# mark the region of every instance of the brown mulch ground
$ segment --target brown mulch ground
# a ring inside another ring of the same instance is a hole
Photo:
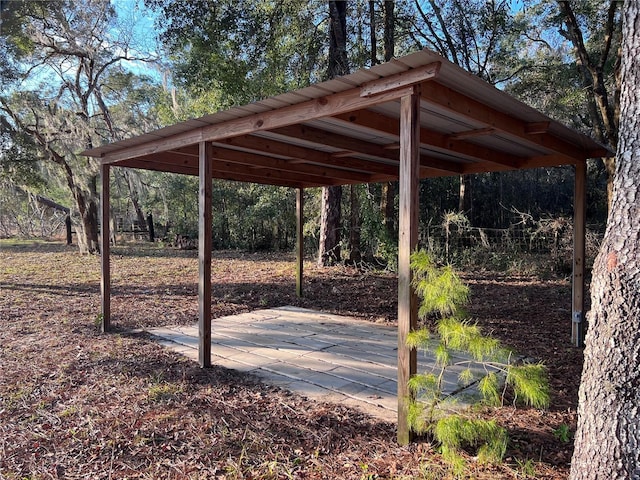
[[[113,248],[113,333],[102,335],[96,328],[100,310],[98,257],[80,256],[75,248],[52,242],[18,242],[0,241],[0,479],[90,478],[95,479],[150,478],[448,478],[446,468],[432,446],[426,441],[399,448],[395,442],[395,425],[376,422],[354,409],[318,402],[260,383],[250,376],[217,367],[206,370],[129,330],[151,325],[190,324],[197,322],[197,253],[143,245]],[[488,273],[468,273],[463,276],[472,289],[471,316],[488,331],[520,352],[544,361],[549,368],[553,394],[552,405],[547,411],[509,407],[485,412],[508,428],[511,440],[505,464],[495,467],[477,464],[470,458],[467,478],[567,478],[572,445],[553,434],[561,426],[575,427],[575,408],[583,352],[570,346],[570,289],[568,281]],[[294,268],[291,255],[216,252],[213,266],[214,316],[285,305],[297,305],[391,324],[395,323],[396,279],[390,274],[339,267],[319,270],[310,263],[306,267],[305,297],[299,300],[294,293]]]

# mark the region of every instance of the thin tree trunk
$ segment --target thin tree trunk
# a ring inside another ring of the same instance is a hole
[[[384,59],[386,63],[393,58],[395,54],[395,23],[394,10],[395,2],[392,0],[385,0],[384,5]]]
[[[612,42],[616,29],[616,13],[620,2],[616,0],[609,0],[607,19],[605,23],[600,55],[593,55],[588,52],[580,25],[571,6],[571,2],[558,0],[559,7],[567,27],[565,35],[569,38],[573,45],[578,67],[581,73],[584,90],[589,92],[587,107],[594,132],[598,140],[616,150],[618,138],[620,102],[620,86],[619,79],[621,50],[616,51],[615,74],[616,80],[614,84],[612,95],[608,90],[604,72],[611,50]],[[602,158],[608,175],[607,183],[608,205],[611,206],[613,187],[613,176],[615,172],[615,158]]]
[[[578,423],[570,479],[575,480],[616,479],[640,479],[640,192],[640,102],[636,94],[640,85],[640,4],[634,1],[626,1],[624,8],[624,26],[620,131],[611,207],[604,240],[594,266],[591,294],[592,309],[589,316],[589,328],[586,341],[584,366],[579,394]]]
[[[346,29],[346,13],[347,1],[329,1],[329,33],[330,37],[328,67],[328,77],[329,79],[349,73],[349,66],[346,45],[347,32]]]
[[[349,245],[350,249],[349,260],[351,263],[358,264],[362,261],[361,247],[361,230],[360,207],[357,188],[357,185],[350,185],[350,226]]]
[[[378,64],[377,53],[377,42],[375,24],[375,0],[369,0],[369,12],[370,34],[370,58],[371,66]]]
[[[467,217],[471,219],[472,211],[472,179],[471,175],[467,174],[468,175],[460,175],[459,179],[460,183],[459,190],[459,202],[458,209],[460,212],[464,212]]]
[[[388,241],[397,241],[397,236],[395,224],[395,206],[396,182],[387,182],[382,184],[382,188],[380,205],[380,209],[382,216],[382,221],[384,226]]]
[[[396,242],[397,236],[395,221],[395,199],[397,182],[387,182],[382,185],[382,192],[380,208],[387,237],[387,241],[391,241]],[[395,56],[395,23],[394,10],[395,2],[390,0],[385,0],[384,5],[384,31],[383,35],[384,45],[384,61],[388,62]]]
[[[333,264],[341,260],[340,247],[340,229],[342,187],[331,186],[322,188],[321,222],[318,261],[318,266],[325,266]]]
[[[318,259],[318,265],[325,266],[340,261],[340,233],[342,186],[322,187],[322,205]],[[347,1],[329,1],[329,58],[327,76],[331,78],[349,73],[349,68],[346,47],[346,11]]]

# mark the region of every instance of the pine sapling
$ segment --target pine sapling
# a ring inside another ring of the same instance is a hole
[[[493,406],[503,406],[507,389],[513,393],[514,400],[536,408],[546,408],[549,403],[549,387],[546,369],[543,364],[515,364],[513,352],[503,347],[497,339],[483,334],[479,326],[466,319],[465,307],[469,300],[469,289],[450,266],[439,267],[424,250],[412,254],[413,285],[421,301],[419,315],[421,319],[435,318],[435,335],[426,327],[409,333],[407,346],[435,355],[435,365],[432,371],[414,375],[407,384],[413,397],[409,405],[409,426],[417,433],[430,435],[439,443],[443,456],[457,475],[464,469],[464,461],[460,453],[463,448],[473,448],[481,461],[500,462],[505,454],[508,439],[506,430],[494,422],[478,418],[470,408],[464,411],[457,407],[453,396],[444,392],[444,376],[454,365],[458,371],[458,382],[462,389],[474,384],[480,396],[478,403]],[[462,355],[463,359],[453,363],[455,354]]]

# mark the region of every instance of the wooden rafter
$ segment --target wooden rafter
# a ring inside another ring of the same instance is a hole
[[[450,134],[444,136],[448,139],[453,140],[458,140],[482,136],[489,135],[497,131],[491,127],[486,127],[488,128],[483,128],[463,131]]]
[[[386,150],[383,145],[378,144],[361,140],[348,136],[306,125],[299,124],[272,130],[271,132],[280,135],[288,137],[301,139],[319,145],[324,145],[344,151],[349,151],[363,155],[398,161],[398,154]]]
[[[351,153],[386,159],[393,162],[395,173],[397,177],[397,165],[399,161],[398,145],[395,141],[391,144],[375,144],[344,136],[320,129],[302,125],[298,125],[272,131],[276,133],[313,142],[319,145],[326,145],[336,148],[350,147]],[[463,167],[458,163],[422,155],[421,160],[421,177],[437,176],[438,172],[448,174],[461,173]],[[344,167],[358,168],[354,165],[362,165],[363,169],[375,168],[376,162],[355,159],[339,152],[338,156],[333,158],[345,158]],[[399,127],[389,126],[389,132],[379,130],[392,135],[391,131],[399,131]],[[398,121],[384,117],[386,122],[398,124]],[[367,111],[366,116],[370,114],[374,116],[379,114]],[[395,148],[387,148],[392,144]],[[339,119],[344,117],[338,115]]]
[[[441,62],[434,62],[430,64],[393,75],[368,82],[363,85],[360,94],[364,97],[376,96],[375,95],[404,87],[421,83],[436,78],[441,68]]]
[[[515,157],[490,148],[468,142],[422,128],[420,132],[420,141],[421,145],[433,147],[456,156],[462,156],[472,161],[481,161],[506,166],[510,168],[518,168],[524,160],[520,157]],[[385,115],[367,110],[361,110],[338,115],[332,118],[387,134],[399,135],[398,121]],[[455,173],[468,173],[464,170],[470,165],[464,165]],[[388,147],[396,149],[398,143],[393,143]]]
[[[312,148],[295,145],[281,141],[249,135],[245,135],[227,139],[219,143],[229,146],[266,154],[275,155],[286,158],[300,160],[295,164],[308,163],[314,163],[330,167],[343,168],[364,173],[391,175],[397,175],[397,165],[373,161],[365,161],[361,159],[353,158],[351,154],[346,157],[340,157]],[[397,164],[397,156],[390,155],[383,158],[392,160]],[[302,138],[308,141],[307,137],[295,137]],[[332,143],[327,144],[333,147]]]
[[[466,95],[439,84],[431,83],[429,87],[422,90],[422,99],[477,122],[483,123],[487,126],[507,134],[511,135],[550,152],[565,156],[572,161],[589,157],[589,153],[572,144],[561,139],[549,133],[540,133],[538,128],[534,128],[534,133],[528,133],[531,124],[488,106]]]
[[[261,167],[282,172],[300,173],[307,175],[321,177],[317,180],[326,179],[330,182],[333,180],[346,183],[367,183],[377,181],[375,175],[368,173],[364,173],[335,168],[324,165],[318,165],[303,163],[297,163],[293,164],[287,159],[276,158],[248,152],[215,146],[212,151],[213,158],[226,161],[230,164],[233,163],[244,165],[248,167]]]

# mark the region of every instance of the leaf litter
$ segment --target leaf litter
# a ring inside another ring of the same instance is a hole
[[[136,243],[112,248],[113,333],[99,334],[97,326],[100,310],[98,257],[78,255],[76,249],[54,242],[4,242],[0,243],[0,479],[69,479],[332,478],[446,478],[447,470],[433,446],[425,439],[401,448],[395,442],[395,425],[377,421],[351,407],[314,401],[262,382],[249,375],[215,366],[207,370],[153,342],[141,328],[162,325],[191,325],[197,322],[197,254]],[[486,409],[485,416],[497,419],[509,429],[511,441],[504,466],[469,464],[473,478],[523,478],[521,465],[533,460],[537,478],[566,479],[573,446],[552,433],[562,425],[575,428],[575,410],[582,356],[568,341],[570,290],[567,282],[478,272],[463,275],[473,291],[470,312],[483,328],[517,350],[548,364],[554,395],[549,411],[520,408]],[[215,252],[212,272],[214,317],[285,305],[296,305],[388,324],[395,324],[396,280],[392,274],[339,266],[322,269],[305,264],[305,298],[296,298],[293,257],[285,253]]]

